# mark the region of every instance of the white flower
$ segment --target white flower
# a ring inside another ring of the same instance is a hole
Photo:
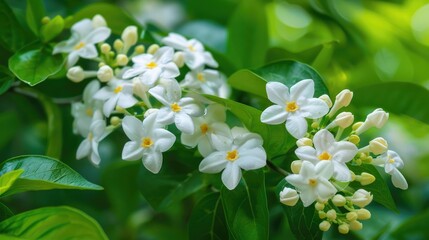
[[[290,94],[288,87],[281,83],[277,82],[271,82],[267,83],[266,88],[267,94],[270,101],[276,104],[269,107],[262,112],[261,117],[261,122],[269,124],[280,124],[286,121],[286,129],[292,136],[298,139],[303,137],[307,131],[307,122],[305,118],[316,119],[325,115],[329,109],[326,103],[322,100],[317,98],[313,98],[314,92],[314,82],[310,78],[299,82],[290,88]]]
[[[391,175],[392,177],[392,182],[395,187],[399,188],[404,190],[408,188],[408,184],[405,178],[402,174],[398,169],[402,169],[404,165],[403,161],[397,153],[391,150],[388,150],[388,151],[381,155],[375,159],[374,160],[373,164],[381,166],[384,166],[385,172]]]
[[[127,79],[133,77],[139,77],[144,84],[152,86],[160,77],[165,78],[174,78],[179,76],[179,71],[177,66],[173,61],[174,50],[170,47],[162,47],[156,51],[154,55],[147,53],[138,55],[132,58],[132,60],[134,63],[133,67],[124,73],[123,78]]]
[[[226,187],[230,190],[234,189],[238,184],[241,178],[241,169],[248,170],[260,169],[266,165],[266,153],[262,146],[262,138],[257,134],[251,133],[244,129],[235,127],[231,131],[231,137],[226,137],[219,135],[213,135],[212,138],[213,145],[216,151],[212,153],[203,159],[199,166],[199,171],[206,173],[217,173],[222,171],[222,181]]]
[[[280,202],[288,206],[295,206],[299,199],[299,196],[296,190],[291,188],[285,187],[280,193]]]
[[[92,119],[96,110],[101,110],[103,104],[102,101],[94,99],[93,96],[100,88],[100,84],[98,81],[94,80],[87,85],[84,90],[83,95],[83,102],[72,103],[72,109],[71,113],[74,118],[73,127],[73,131],[75,134],[79,134],[85,137],[88,135]]]
[[[214,59],[210,52],[205,51],[204,47],[197,39],[192,39],[188,40],[182,36],[174,33],[170,33],[169,35],[162,40],[163,43],[176,49],[184,52],[184,57],[186,65],[191,69],[196,69],[207,65],[211,67],[218,67],[218,63]]]
[[[189,97],[185,97],[181,98],[181,90],[179,84],[174,80],[167,80],[166,78],[164,86],[159,85],[149,90],[149,93],[164,105],[164,107],[160,108],[157,116],[157,120],[162,124],[170,124],[174,122],[177,128],[184,133],[189,134],[194,134],[194,124],[191,117],[197,117],[203,115],[204,109],[194,99]]]
[[[303,203],[304,207],[311,205],[314,201],[318,200],[325,201],[334,195],[337,191],[336,189],[329,180],[332,176],[333,172],[333,166],[325,161],[320,162],[315,165],[307,161],[303,161],[301,169],[299,174],[293,174],[286,177],[286,180],[296,188],[300,194],[300,197]]]
[[[134,98],[133,93],[133,83],[122,80],[113,79],[107,84],[109,85],[100,89],[94,96],[94,98],[105,101],[103,108],[103,112],[106,117],[110,116],[113,111],[117,105],[123,108],[127,108],[131,107],[137,103],[138,101]]]
[[[99,142],[105,138],[110,132],[106,130],[106,124],[100,111],[96,111],[92,120],[87,137],[80,144],[77,150],[76,157],[77,159],[81,159],[87,156],[94,165],[99,165],[100,161],[100,157],[98,151],[98,146]]]
[[[219,89],[223,83],[219,72],[215,70],[207,69],[203,69],[202,67],[187,73],[184,80],[180,84],[182,87],[187,88],[194,90],[199,90],[205,94],[218,95]]]
[[[363,208],[369,204],[373,199],[373,195],[369,192],[363,189],[360,189],[356,191],[351,198],[351,200],[353,204],[362,208]]]
[[[124,117],[122,124],[123,129],[128,138],[131,140],[125,144],[122,154],[122,158],[125,160],[135,160],[142,159],[143,164],[147,169],[153,173],[158,173],[161,169],[163,158],[162,153],[170,149],[173,145],[176,138],[172,133],[163,128],[163,126],[158,124],[156,120],[156,114],[152,114],[145,118],[143,122],[132,116],[128,116]]]
[[[72,34],[70,39],[63,41],[59,43],[54,47],[53,54],[60,53],[69,53],[68,57],[67,66],[68,68],[74,65],[78,61],[79,57],[89,59],[96,58],[98,54],[95,44],[101,42],[105,40],[110,36],[111,30],[105,26],[95,27],[94,26],[92,21],[88,19],[83,19],[72,26],[71,30]]]
[[[328,130],[322,129],[315,134],[313,140],[314,148],[310,146],[304,146],[297,148],[295,152],[298,157],[302,160],[309,161],[316,165],[319,162],[326,162],[332,166],[334,171],[333,177],[337,180],[346,182],[351,181],[351,174],[348,168],[345,163],[348,162],[354,158],[358,151],[357,147],[352,143],[345,141],[336,142],[332,134]]]
[[[374,110],[374,111],[367,115],[365,122],[358,128],[356,130],[356,134],[358,135],[362,133],[372,127],[380,128],[384,126],[384,125],[387,121],[389,117],[389,113],[385,112],[383,109],[379,108],[377,109]]]
[[[193,119],[195,128],[195,130],[193,134],[182,133],[181,138],[182,144],[192,147],[198,146],[198,150],[204,158],[214,151],[211,140],[212,135],[219,135],[228,136],[230,130],[228,126],[225,122],[226,118],[225,109],[222,105],[217,104],[213,104],[207,107],[207,112],[204,116]]]

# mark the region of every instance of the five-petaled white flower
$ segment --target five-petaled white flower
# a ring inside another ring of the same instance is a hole
[[[119,107],[126,108],[132,107],[134,105],[138,102],[133,95],[133,86],[132,82],[128,81],[116,79],[109,81],[108,85],[100,89],[94,96],[94,98],[105,101],[103,108],[103,112],[106,117],[110,116],[112,112],[118,104]]]
[[[93,96],[99,89],[100,85],[99,81],[95,80],[87,85],[84,90],[83,95],[83,102],[72,103],[72,115],[74,118],[73,127],[73,131],[75,134],[79,134],[85,138],[88,134],[92,119],[95,111],[97,110],[101,110],[103,104],[102,101],[94,99]]]
[[[205,51],[204,46],[198,40],[194,39],[187,40],[187,39],[180,35],[175,33],[171,33],[162,40],[163,43],[176,49],[184,52],[184,56],[186,65],[191,69],[196,69],[207,65],[211,67],[218,67],[218,63],[214,59],[210,52]]]
[[[230,190],[234,189],[240,181],[241,177],[241,169],[248,170],[260,169],[266,165],[266,153],[262,145],[263,142],[261,137],[257,134],[248,132],[248,131],[242,128],[234,127],[231,131],[231,137],[226,137],[219,135],[213,135],[212,140],[215,151],[203,159],[199,166],[199,171],[206,173],[217,173],[222,171],[222,181],[226,187]]]
[[[198,145],[198,149],[202,156],[205,157],[214,151],[211,140],[212,135],[218,135],[229,136],[230,130],[227,124],[225,124],[226,117],[225,108],[221,105],[217,104],[213,104],[207,107],[207,112],[204,116],[193,119],[195,128],[195,130],[193,134],[182,133],[181,138],[182,144],[192,147],[194,147]]]
[[[205,94],[218,95],[219,89],[223,83],[220,73],[218,71],[209,69],[198,68],[198,69],[192,71],[187,73],[184,79],[180,84],[182,87],[191,89],[192,90],[196,90],[201,92]]]
[[[313,139],[314,147],[308,146],[302,146],[296,149],[295,153],[301,160],[305,161],[309,161],[314,164],[316,164],[321,161],[326,162],[332,165],[334,172],[333,176],[336,180],[346,182],[351,181],[351,174],[346,164],[354,158],[358,151],[357,147],[351,142],[345,141],[336,142],[333,135],[327,129],[322,129],[315,134]]]
[[[280,124],[286,121],[286,129],[292,136],[298,139],[303,137],[307,131],[307,122],[305,118],[316,119],[321,117],[328,113],[329,109],[326,103],[322,100],[317,98],[313,98],[314,92],[314,83],[312,79],[307,79],[299,82],[290,88],[290,94],[288,87],[281,83],[277,82],[271,82],[267,83],[266,88],[267,94],[270,101],[276,104],[269,107],[262,112],[261,117],[261,122],[269,124]]]
[[[69,68],[74,65],[78,61],[79,57],[89,59],[96,58],[98,54],[95,44],[101,42],[105,40],[110,36],[111,30],[104,26],[94,26],[94,22],[89,19],[83,19],[72,26],[71,30],[72,34],[69,40],[63,41],[59,43],[54,47],[53,54],[60,53],[69,53],[67,63],[67,67]]]
[[[122,154],[122,158],[125,160],[135,160],[142,159],[143,165],[150,171],[155,174],[159,172],[161,168],[163,159],[162,153],[170,149],[173,145],[176,139],[176,137],[170,132],[163,128],[164,127],[156,122],[156,114],[152,114],[143,120],[143,122],[132,116],[127,116],[123,118],[122,126],[125,133],[131,141],[127,142],[124,147]]]
[[[391,179],[394,186],[401,189],[405,190],[408,188],[408,184],[405,178],[402,174],[398,169],[399,167],[399,169],[403,168],[404,164],[403,160],[400,157],[397,153],[391,150],[388,150],[388,151],[381,155],[376,158],[373,163],[374,165],[383,166],[384,166],[385,172],[391,175],[392,177]]]
[[[316,200],[326,201],[335,194],[337,190],[332,184],[329,180],[333,174],[333,166],[326,161],[322,161],[315,165],[307,161],[303,161],[299,174],[293,174],[286,177],[286,180],[296,188],[300,194],[300,197],[303,203],[304,207],[311,205]]]
[[[152,86],[159,78],[174,78],[180,75],[179,70],[177,66],[173,61],[174,50],[170,47],[161,47],[156,51],[154,55],[148,53],[139,55],[132,58],[132,60],[134,63],[133,67],[124,72],[123,78],[126,79],[134,77],[139,77],[142,82],[146,85]]]
[[[194,124],[191,117],[197,117],[203,115],[204,111],[203,107],[199,104],[192,98],[186,97],[181,98],[181,88],[176,80],[164,80],[164,86],[159,85],[149,90],[149,93],[164,105],[164,107],[160,108],[157,115],[157,120],[162,124],[170,124],[174,122],[177,128],[184,133],[189,134],[194,134]]]
[[[106,128],[106,123],[100,111],[95,111],[89,130],[87,137],[80,144],[77,150],[76,157],[77,159],[81,159],[87,156],[93,164],[97,166],[101,161],[98,150],[98,146],[99,142],[105,138],[110,132]]]

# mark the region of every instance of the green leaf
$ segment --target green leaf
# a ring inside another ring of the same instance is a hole
[[[32,86],[33,86],[45,80],[50,76],[54,75],[61,70],[63,63],[63,58],[61,54],[52,55],[52,51],[46,47],[40,46],[36,44],[32,44],[20,50],[13,55],[9,60],[9,69],[22,81]]]
[[[80,210],[65,206],[58,207],[47,207],[29,211],[16,215],[0,222],[0,233],[15,237],[31,239],[91,239],[95,240],[102,239],[108,239],[106,235],[98,223],[92,218]]]
[[[189,240],[198,240],[202,239],[213,240],[221,240],[228,239],[228,233],[224,215],[221,201],[220,194],[216,192],[217,193],[211,193],[203,197],[196,205],[193,209],[190,217],[189,224]]]
[[[348,185],[356,190],[362,188],[372,193],[374,201],[378,202],[387,208],[393,211],[398,211],[395,203],[393,199],[390,191],[384,179],[373,165],[367,164],[361,164],[363,165],[357,166],[348,165],[349,169],[357,175],[361,174],[362,172],[366,172],[373,175],[376,180],[371,184],[364,186],[357,182],[353,182]]]
[[[41,25],[41,21],[42,19],[45,15],[45,11],[44,7],[43,0],[27,0],[26,17],[27,23],[30,28],[35,35],[39,35],[39,30]]]
[[[7,206],[0,202],[0,221],[2,221],[14,215],[13,213]],[[0,239],[2,239],[1,237]]]
[[[247,105],[233,101],[234,100],[225,99],[214,96],[209,95],[205,95],[205,97],[215,102],[219,103],[223,105],[230,111],[239,119],[240,119],[249,131],[257,133],[262,137],[264,141],[263,146],[267,152],[269,158],[273,158],[277,156],[285,154],[288,150],[292,148],[295,144],[296,139],[291,136],[286,130],[284,125],[271,125],[265,124],[260,121],[260,116],[262,111]]]
[[[237,9],[231,17],[228,26],[228,31],[227,52],[233,62],[239,67],[257,67],[263,65],[265,61],[265,57],[268,46],[268,35],[265,8],[263,4],[258,0],[247,0],[241,2]]]
[[[117,7],[117,6],[105,3],[94,3],[83,8],[78,12],[73,15],[72,21],[66,21],[65,27],[68,28],[70,27],[75,23],[85,18],[92,18],[94,15],[99,14],[103,16],[107,22],[107,26],[111,29],[113,33],[120,36],[122,32],[127,26],[132,25],[142,28],[140,24],[133,18],[121,8]]]
[[[297,239],[312,239],[310,240],[318,239],[322,239],[323,232],[318,228],[321,221],[315,209],[313,204],[307,207],[304,207],[302,201],[298,201],[296,205],[292,207],[286,206],[282,206],[288,219],[289,224],[291,230]],[[294,188],[284,179],[276,186],[276,195],[279,196],[280,192],[286,187]]]
[[[6,4],[4,0],[0,0],[0,44],[6,49],[10,51],[14,52],[20,49],[28,43],[28,41],[32,41],[35,39],[28,36],[27,32],[19,23],[13,12],[10,7]]]
[[[249,70],[241,70],[233,74],[228,80],[229,84],[233,87],[239,90],[254,94],[261,97],[267,98],[266,89],[265,87],[266,83],[272,81],[284,83],[286,86],[290,87],[301,80],[306,79],[313,79],[315,84],[315,96],[317,97],[324,94],[329,94],[327,87],[326,87],[322,78],[313,68],[303,63],[287,60],[289,61],[281,61],[264,66],[253,71]]]
[[[43,41],[44,42],[48,42],[57,36],[63,31],[65,22],[64,23],[64,19],[59,15],[57,15],[46,24],[41,27],[41,37]]]
[[[0,239],[7,240],[22,240],[22,238],[15,237],[8,235],[4,234],[0,234]]]
[[[0,66],[0,95],[6,92],[11,86],[14,80],[14,75],[5,67],[1,65]]]
[[[0,133],[1,131],[0,140],[0,149],[1,149],[7,145],[14,137],[19,129],[20,120],[18,116],[16,111],[4,111],[0,113]]]
[[[269,218],[268,213],[267,200],[265,186],[265,176],[263,170],[257,171],[249,171],[244,173],[243,178],[239,185],[233,190],[228,190],[225,186],[221,190],[221,194],[222,202],[228,227],[234,239],[241,240],[255,239],[259,240],[268,239]]]
[[[91,190],[102,190],[103,188],[86,180],[80,175],[68,166],[65,164],[55,159],[44,156],[29,155],[27,156],[21,156],[9,159],[0,164],[0,175],[1,175],[14,170],[23,169],[24,171],[20,177],[15,182],[10,189],[2,195],[6,196],[26,191],[46,190],[55,189],[68,189]]]
[[[7,172],[2,175],[0,175],[0,196],[4,193],[9,189],[10,189],[13,184],[23,172],[25,170],[21,169],[17,169],[19,170],[15,170],[8,172]]]
[[[354,97],[352,104],[357,107],[372,106],[370,107],[382,108],[386,111],[400,115],[407,115],[423,122],[429,125],[429,108],[423,106],[427,106],[427,100],[429,97],[429,90],[417,84],[404,82],[387,82],[385,83],[380,83],[362,87],[354,90]]]
[[[428,239],[429,237],[429,231],[427,231],[427,224],[429,220],[429,210],[426,210],[416,215],[411,217],[405,221],[398,227],[393,231],[389,237],[389,238],[394,239]]]

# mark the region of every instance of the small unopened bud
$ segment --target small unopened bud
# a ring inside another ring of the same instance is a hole
[[[351,181],[355,181],[356,180],[356,176],[354,172],[352,171],[350,171],[351,175]]]
[[[360,141],[360,137],[357,135],[353,134],[349,136],[348,141],[356,145],[358,145]]]
[[[322,221],[319,225],[319,228],[320,230],[325,232],[329,230],[331,226],[331,223],[325,220],[326,221]]]
[[[114,126],[118,126],[121,122],[121,119],[119,117],[115,116],[113,116],[110,120],[110,124]]]
[[[313,141],[309,138],[301,138],[296,141],[296,145],[299,147],[307,146],[311,146],[313,145]]]
[[[345,223],[344,223],[340,225],[339,224],[338,229],[339,233],[343,234],[347,234],[349,231],[349,225]]]
[[[327,94],[324,94],[320,96],[319,99],[323,100],[328,106],[330,109],[332,106],[332,102],[330,98]]]
[[[291,188],[285,187],[280,193],[280,202],[288,206],[295,206],[299,199],[299,196],[296,190]]]
[[[362,208],[357,210],[356,211],[356,212],[358,216],[358,220],[366,220],[371,218],[371,212],[366,209]]]
[[[320,219],[322,219],[326,218],[326,213],[323,211],[319,211],[318,214]]]
[[[180,68],[184,66],[185,62],[185,60],[183,52],[182,52],[178,51],[180,52],[176,52],[173,57],[173,62]]]
[[[135,52],[135,54],[140,54],[144,53],[145,49],[144,45],[137,45],[134,50]]]
[[[104,54],[109,54],[109,53],[111,50],[111,46],[107,43],[103,43],[101,46],[101,52]]]
[[[347,89],[344,89],[337,95],[334,104],[329,113],[329,117],[333,117],[339,108],[345,107],[349,105],[353,97],[353,92]]]
[[[385,153],[388,149],[388,145],[387,141],[383,138],[381,137],[377,137],[369,142],[369,149],[372,153],[376,154],[376,155]]]
[[[144,118],[146,118],[150,115],[154,114],[158,114],[157,113],[159,109],[151,108],[147,110],[146,110],[144,114]]]
[[[106,27],[107,25],[106,21],[105,20],[101,15],[98,14],[94,16],[92,20],[92,24],[94,28],[102,27]]]
[[[345,205],[346,203],[346,198],[343,196],[339,194],[338,194],[336,195],[332,198],[332,201],[335,206],[341,207]]]
[[[369,192],[363,189],[358,189],[353,195],[351,199],[351,201],[353,204],[362,208],[368,205],[373,199],[373,195]]]
[[[314,122],[311,124],[311,128],[316,129],[319,127],[319,122]]]
[[[51,19],[49,18],[51,17],[46,16],[42,18],[41,21],[42,24],[45,25],[49,23]]]
[[[97,75],[98,79],[102,82],[106,82],[110,81],[113,77],[113,72],[112,68],[106,65],[98,69]]]
[[[295,174],[299,174],[302,164],[302,160],[296,160],[292,162],[291,165],[291,171]]]
[[[83,69],[79,66],[75,66],[68,69],[67,76],[67,78],[76,83],[80,82],[85,78],[85,74]]]
[[[327,211],[326,215],[329,220],[335,220],[337,216],[336,211],[334,209],[330,209],[332,210]]]
[[[349,221],[353,221],[357,219],[358,216],[356,212],[348,212],[346,215],[346,219]]]
[[[157,52],[160,47],[160,46],[156,44],[151,44],[153,45],[150,45],[147,51],[148,53],[153,55],[154,54]]]
[[[324,210],[325,206],[325,204],[318,202],[316,202],[315,207],[316,210],[320,211]]]
[[[338,114],[334,121],[338,126],[342,128],[346,128],[350,126],[353,123],[354,119],[354,115],[350,112],[340,112],[342,113]]]
[[[116,51],[118,52],[122,51],[123,47],[124,47],[124,43],[119,39],[116,39],[114,42],[113,46]]]
[[[116,58],[117,63],[119,66],[123,66],[127,65],[129,60],[127,56],[124,54],[118,54]]]
[[[350,230],[352,230],[357,231],[362,229],[363,227],[362,223],[356,220],[349,222],[349,226]]]
[[[360,176],[360,181],[361,185],[366,186],[364,185],[368,185],[374,182],[375,181],[375,177],[371,174],[364,172],[362,172]]]
[[[358,135],[362,133],[368,129],[372,127],[380,128],[384,126],[384,125],[387,121],[389,117],[389,113],[385,112],[383,109],[379,108],[378,108],[368,115],[364,123],[356,130],[356,134],[358,134]]]
[[[361,126],[362,126],[363,122],[356,122],[354,125],[353,123],[352,130],[355,131]]]
[[[125,28],[122,33],[121,38],[125,45],[125,46],[129,47],[135,45],[137,42],[138,38],[138,34],[137,32],[138,30],[136,26],[129,26]]]

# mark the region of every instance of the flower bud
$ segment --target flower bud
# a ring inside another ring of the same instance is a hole
[[[117,63],[119,66],[123,66],[127,65],[129,60],[127,56],[124,54],[118,54],[116,58]]]
[[[129,26],[125,28],[122,33],[121,38],[125,45],[125,46],[129,47],[135,45],[137,42],[138,38],[138,34],[137,32],[138,30],[136,26]]]
[[[329,117],[330,117],[334,116],[338,109],[345,107],[349,105],[351,101],[354,93],[347,89],[343,89],[336,97],[336,99],[334,104],[329,113]]]
[[[358,135],[362,133],[371,127],[381,128],[387,121],[389,117],[389,113],[385,112],[383,109],[379,108],[378,108],[368,115],[364,123],[356,130],[356,134],[358,134]]]
[[[318,214],[320,219],[322,219],[326,218],[326,213],[323,211],[319,211]]]
[[[291,171],[295,174],[299,174],[302,164],[302,160],[296,160],[292,162],[291,165]]]
[[[299,147],[306,146],[312,146],[313,144],[312,140],[309,138],[301,138],[296,141],[296,145]]]
[[[329,230],[331,226],[331,223],[325,220],[326,221],[322,221],[319,225],[319,228],[320,230],[325,232]]]
[[[330,109],[332,106],[332,102],[328,95],[326,94],[324,94],[320,96],[319,99],[323,100],[328,106]]]
[[[177,52],[176,52],[173,57],[173,62],[180,68],[184,66],[185,62],[184,56],[183,52],[179,52],[181,51]]]
[[[356,220],[349,222],[350,231],[351,230],[357,231],[362,229],[363,228],[362,223]]]
[[[311,128],[316,129],[318,128],[320,124],[318,123],[320,122],[315,121],[311,124]]]
[[[105,20],[101,15],[98,14],[94,16],[92,20],[92,24],[94,28],[102,27],[106,27],[107,25],[106,21]]]
[[[156,53],[156,52],[160,47],[160,46],[156,44],[151,44],[153,45],[150,45],[147,51],[149,54],[153,54],[152,55]]]
[[[124,44],[120,39],[116,39],[114,42],[113,46],[116,51],[119,52],[123,49],[124,45]]]
[[[146,118],[150,115],[154,114],[158,114],[157,113],[159,109],[151,108],[147,110],[146,110],[144,114],[144,118]]]
[[[113,116],[110,120],[110,124],[114,126],[118,126],[121,122],[121,119],[119,117],[115,116]]]
[[[318,202],[316,202],[315,207],[316,210],[320,211],[324,210],[325,206],[325,204]]]
[[[364,172],[362,172],[360,176],[360,181],[361,185],[366,186],[364,185],[368,185],[374,182],[375,181],[375,177],[371,174]]]
[[[342,128],[346,128],[350,126],[353,122],[354,121],[354,117],[352,113],[350,112],[340,112],[342,113],[338,114],[334,121],[336,125],[337,125]]]
[[[327,211],[326,215],[329,220],[335,220],[337,216],[336,211],[334,209],[330,209],[332,210]]]
[[[362,208],[368,205],[373,199],[373,197],[371,193],[363,189],[358,189],[353,195],[351,199],[351,201],[353,204]]]
[[[109,53],[111,50],[111,46],[107,43],[103,43],[101,46],[101,52],[104,54],[109,54]]]
[[[352,130],[355,131],[361,126],[362,126],[363,122],[356,122],[354,125],[353,123]]]
[[[349,225],[345,223],[344,223],[340,225],[339,224],[338,229],[339,233],[343,234],[347,234],[349,231]]]
[[[140,54],[144,53],[145,49],[144,45],[137,45],[134,50],[135,52],[135,54]]]
[[[107,65],[100,67],[97,73],[97,75],[98,79],[102,82],[106,82],[110,81],[113,77],[113,72],[112,68]]]
[[[348,212],[346,215],[346,219],[349,221],[353,221],[357,219],[358,216],[356,212]]]
[[[51,20],[49,16],[44,16],[41,20],[42,25],[44,25],[48,24]]]
[[[332,201],[335,206],[341,207],[345,205],[346,203],[346,198],[343,196],[339,194],[338,194],[336,195],[332,198]]]
[[[288,206],[292,206],[296,205],[297,201],[299,200],[299,196],[296,190],[291,188],[285,187],[280,193],[280,202]]]
[[[370,211],[366,210],[368,209],[361,208],[361,209],[356,210],[356,212],[358,216],[358,220],[366,220],[371,218],[371,214]]]
[[[349,136],[348,141],[356,145],[358,145],[360,141],[360,137],[357,135],[353,134]]]
[[[75,66],[68,69],[67,75],[67,79],[68,78],[72,81],[77,83],[82,81],[85,77],[85,74],[83,69],[79,66]]]
[[[376,155],[385,153],[388,149],[388,145],[387,141],[383,138],[381,137],[377,137],[369,142],[369,149],[372,153],[376,154]]]

